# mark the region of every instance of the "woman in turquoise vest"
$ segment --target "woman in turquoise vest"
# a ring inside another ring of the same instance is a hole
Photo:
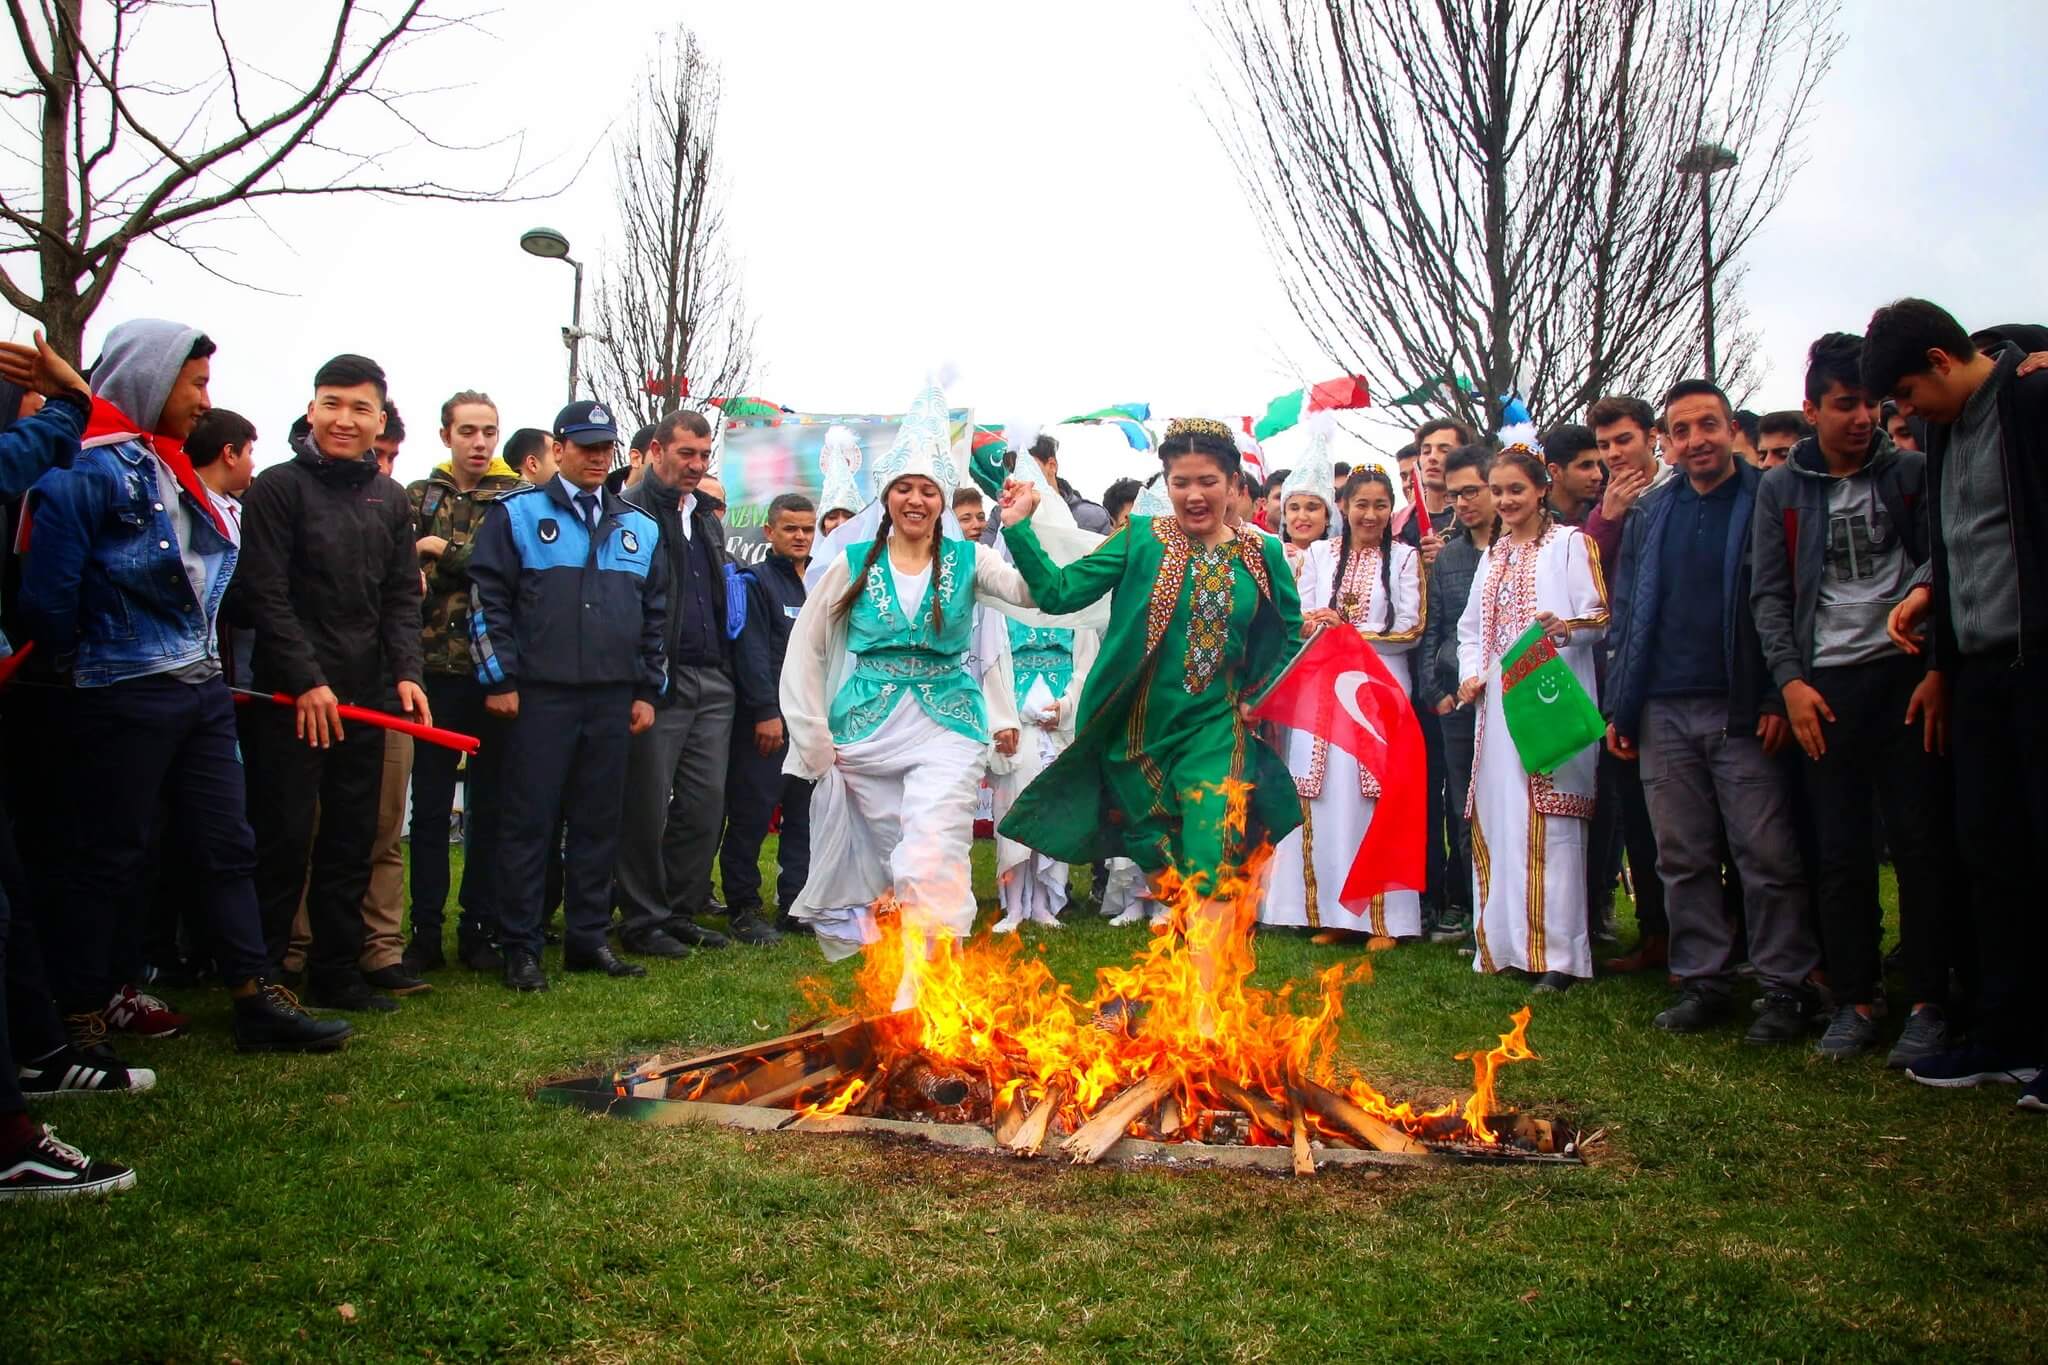
[[[972,640],[977,599],[1029,606],[1029,596],[1015,570],[974,544],[944,535],[941,522],[959,478],[944,395],[932,387],[915,403],[890,451],[875,463],[874,483],[882,489],[873,536],[848,543],[814,585],[791,635],[781,682],[781,706],[791,747],[784,771],[817,782],[811,808],[812,844],[809,882],[789,913],[813,925],[827,958],[844,957],[877,938],[873,905],[893,899],[907,928],[927,938],[968,935],[976,914],[969,863],[978,788],[993,749],[1013,754],[1019,737],[1014,727],[990,734],[989,714],[1014,715],[1007,670],[987,670],[988,699],[965,664]]]

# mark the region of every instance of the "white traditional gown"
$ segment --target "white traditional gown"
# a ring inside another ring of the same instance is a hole
[[[1421,934],[1420,896],[1416,890],[1393,891],[1375,895],[1360,914],[1343,907],[1341,888],[1372,821],[1379,792],[1377,781],[1346,751],[1305,731],[1289,730],[1285,753],[1303,802],[1304,823],[1277,846],[1260,920],[1268,925],[1330,929],[1397,938]],[[1304,612],[1330,607],[1351,623],[1382,657],[1405,694],[1410,687],[1406,654],[1418,644],[1426,621],[1426,592],[1418,551],[1396,540],[1393,545],[1391,572],[1392,602],[1382,585],[1380,552],[1377,546],[1353,554],[1345,565],[1344,582],[1332,592],[1332,580],[1342,553],[1340,543],[1324,539],[1305,548],[1297,575]]]
[[[1057,927],[1057,917],[1068,901],[1069,865],[1000,834],[1001,821],[1021,794],[1073,740],[1080,695],[1100,645],[1099,631],[1079,630],[1072,632],[1070,681],[1056,696],[1041,675],[1032,677],[1028,689],[1015,697],[1021,732],[1016,754],[1007,758],[999,754],[992,757],[990,785],[994,795],[998,887],[1003,916],[994,929],[1009,932],[1026,920]],[[991,647],[998,651],[996,667],[1008,672],[1016,694],[1012,634],[1005,618],[992,614]]]
[[[1569,643],[1558,651],[1589,695],[1597,700],[1594,657],[1608,621],[1607,596],[1595,546],[1577,529],[1551,523],[1537,540],[1521,546],[1498,534],[1487,551],[1458,627],[1460,676],[1484,678],[1468,801],[1475,891],[1475,970],[1489,973],[1511,968],[1591,978],[1593,965],[1588,926],[1585,871],[1588,827],[1593,811],[1598,745],[1591,745],[1551,774],[1528,774],[1506,725],[1501,702],[1501,655],[1545,609],[1573,627]]]

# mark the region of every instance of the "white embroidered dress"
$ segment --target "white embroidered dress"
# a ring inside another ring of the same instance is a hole
[[[1018,749],[1013,758],[994,757],[990,783],[994,797],[999,898],[1004,912],[995,931],[1009,932],[1026,920],[1057,927],[1058,915],[1068,902],[1069,865],[1000,834],[1000,824],[1018,797],[1072,741],[1081,690],[1099,649],[1099,631],[1036,628],[998,617],[1001,653],[998,666],[1010,670],[1021,723]]]
[[[1511,968],[1591,978],[1593,966],[1586,912],[1586,857],[1599,745],[1592,745],[1550,774],[1527,774],[1503,717],[1500,658],[1543,610],[1573,626],[1570,642],[1558,651],[1589,695],[1597,699],[1594,658],[1607,624],[1607,598],[1595,546],[1579,530],[1553,523],[1533,542],[1517,546],[1506,534],[1495,536],[1458,625],[1460,676],[1484,679],[1467,811],[1471,823],[1476,945],[1474,970],[1489,973]]]
[[[942,724],[903,687],[882,684],[892,701],[882,722],[845,743],[836,742],[831,719],[834,701],[859,678],[861,663],[848,651],[848,618],[836,609],[853,576],[844,555],[817,580],[793,629],[779,690],[790,746],[784,772],[816,782],[811,808],[812,847],[809,879],[791,913],[814,926],[822,952],[832,961],[850,955],[879,937],[871,907],[886,895],[898,902],[906,928],[966,938],[976,917],[970,862],[978,788],[992,751],[988,728],[976,735]],[[909,639],[929,616],[930,568],[911,575],[894,571],[885,552],[869,572],[869,591],[855,605],[865,636],[892,630]],[[951,620],[964,624],[955,652],[932,661],[966,675],[971,601],[991,600],[1029,608],[1032,599],[1019,573],[994,553],[972,554],[972,583],[964,593],[949,582],[939,586]],[[978,683],[986,695],[983,727],[1014,725],[1015,707],[1007,670],[989,669]]]
[[[1305,731],[1290,730],[1285,752],[1303,803],[1304,823],[1276,847],[1260,922],[1281,927],[1311,927],[1398,938],[1421,934],[1420,896],[1415,890],[1376,894],[1360,914],[1345,908],[1340,899],[1343,883],[1371,823],[1379,794],[1378,782],[1348,752]],[[1297,576],[1304,611],[1333,608],[1371,643],[1405,693],[1411,687],[1406,654],[1418,644],[1426,621],[1426,592],[1418,551],[1397,540],[1392,546],[1391,604],[1383,587],[1378,546],[1353,554],[1345,564],[1344,581],[1331,591],[1341,552],[1341,543],[1324,539],[1305,548]]]

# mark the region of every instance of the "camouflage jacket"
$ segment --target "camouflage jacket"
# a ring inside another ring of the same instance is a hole
[[[504,462],[495,460],[474,489],[466,493],[457,487],[446,465],[437,467],[428,478],[411,484],[407,489],[417,537],[439,536],[449,544],[438,558],[422,561],[427,579],[422,608],[422,637],[426,673],[475,677],[468,639],[470,596],[468,564],[476,535],[489,509],[499,497],[522,484],[517,475]]]

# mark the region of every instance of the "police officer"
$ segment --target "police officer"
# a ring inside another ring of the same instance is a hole
[[[667,676],[665,651],[668,576],[656,521],[603,488],[618,437],[612,416],[602,404],[581,400],[558,413],[551,442],[558,473],[547,483],[508,494],[478,535],[470,563],[472,648],[488,711],[512,721],[503,771],[500,860],[506,986],[523,992],[548,988],[540,963],[544,867],[549,834],[566,818],[564,967],[641,977],[646,968],[617,958],[606,942],[630,737],[651,728]]]

